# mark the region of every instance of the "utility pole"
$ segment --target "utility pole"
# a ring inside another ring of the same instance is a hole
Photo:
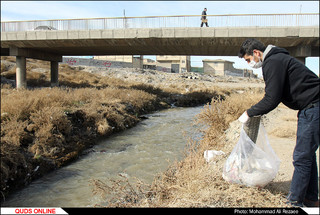
[[[123,22],[124,28],[127,28],[127,22],[125,12],[125,8],[123,11],[124,23]]]
[[[300,15],[298,15],[298,26],[300,26]],[[302,8],[302,5],[300,5],[300,11],[299,11],[301,15]]]
[[[300,14],[302,10],[302,5],[300,5]]]

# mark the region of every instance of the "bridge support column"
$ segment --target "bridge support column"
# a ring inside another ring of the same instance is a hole
[[[51,87],[55,87],[59,86],[58,75],[58,62],[56,61],[51,61]]]
[[[24,48],[10,47],[8,53],[6,49],[4,54],[8,54],[11,56],[16,56],[16,63],[17,67],[16,72],[16,87],[18,88],[27,87],[26,74],[26,58],[32,58],[41,60],[50,61],[51,63],[51,86],[57,86],[59,85],[58,78],[58,62],[62,62],[62,56],[60,55],[55,54],[36,50],[32,49]],[[2,47],[0,51],[3,51]]]
[[[305,64],[306,57],[296,57],[296,59],[298,59],[301,63]]]
[[[143,55],[133,55],[132,58],[133,68],[143,69]]]
[[[311,50],[312,52],[311,46],[307,46],[307,45],[305,46],[301,46],[295,47],[292,51],[292,55],[296,58],[301,62],[304,64],[305,64],[305,61],[306,57],[312,56],[311,55]]]
[[[26,74],[26,57],[18,56],[16,56],[16,87],[17,89],[21,88],[25,88],[27,87]]]

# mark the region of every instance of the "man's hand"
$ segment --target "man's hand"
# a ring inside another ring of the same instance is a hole
[[[238,119],[241,123],[246,123],[250,117],[248,115],[246,110]]]

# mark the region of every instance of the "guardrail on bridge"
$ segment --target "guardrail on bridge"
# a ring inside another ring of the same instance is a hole
[[[157,28],[180,27],[200,27],[201,21],[201,15],[177,15],[173,16],[157,16],[135,17],[124,17],[102,18],[74,19],[41,20],[25,21],[11,21],[1,22],[1,32],[18,31],[31,31],[40,26],[49,26],[54,28],[54,30],[82,30],[105,29],[141,28]],[[292,14],[240,14],[218,15],[207,15],[208,23],[210,27],[276,27],[312,26],[319,26],[319,13],[296,13]]]

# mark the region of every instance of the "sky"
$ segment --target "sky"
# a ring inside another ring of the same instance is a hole
[[[200,15],[204,7],[208,9],[207,14],[225,15],[226,14],[268,14],[291,13],[319,13],[319,1],[1,1],[1,21],[15,21],[36,20],[59,19],[90,18],[117,17],[123,17],[125,12],[125,17],[146,16],[186,15]],[[220,56],[191,56],[191,66],[202,66],[202,59],[223,59],[235,62],[233,67],[251,69],[245,61],[235,56],[230,57]],[[319,57],[308,57],[306,60],[306,65],[319,76]],[[254,69],[255,73],[261,76],[261,69]]]

